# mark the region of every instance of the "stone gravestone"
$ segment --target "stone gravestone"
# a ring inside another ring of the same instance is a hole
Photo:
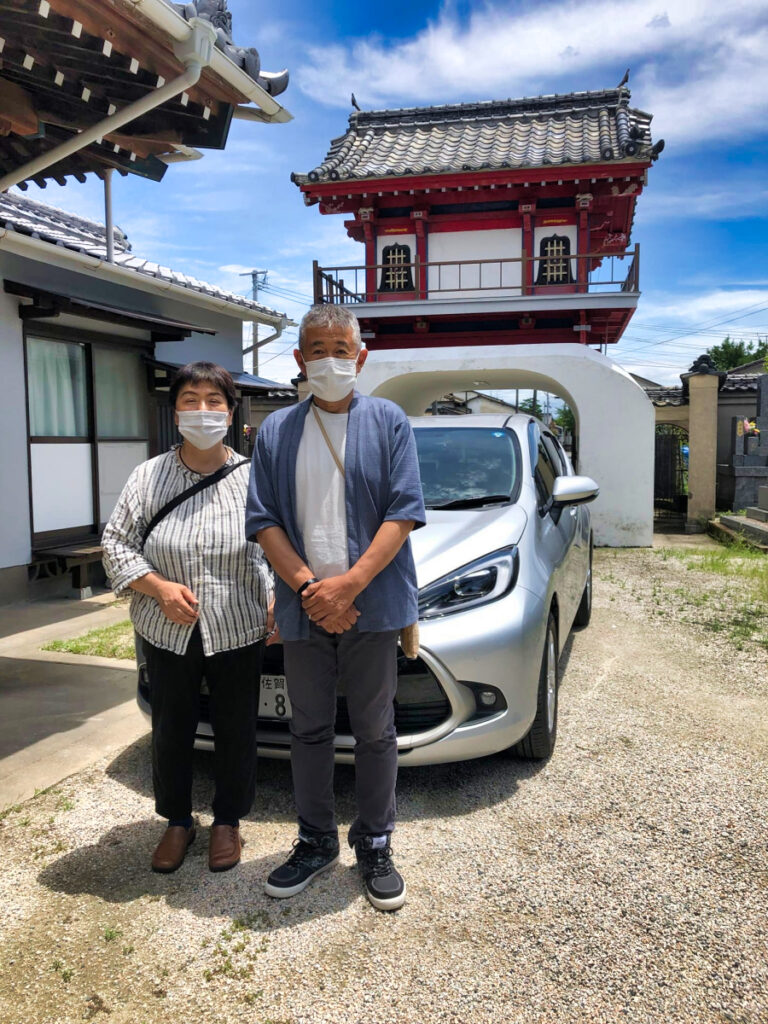
[[[734,478],[734,487],[733,510],[736,511],[758,506],[758,488],[768,485],[768,374],[763,374],[758,381],[757,410],[755,425],[759,433],[751,434],[745,432],[742,418],[734,417],[732,421],[731,471]]]
[[[734,511],[744,510],[745,516],[720,516],[721,523],[743,533],[752,540],[768,546],[768,374],[763,374],[758,381],[757,412],[754,425],[759,433],[747,433],[744,429],[744,420],[735,417],[732,422],[732,453],[730,470],[734,477],[735,485],[733,507]]]

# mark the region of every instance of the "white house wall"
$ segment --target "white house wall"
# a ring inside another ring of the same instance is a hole
[[[579,472],[594,478],[600,486],[600,495],[591,507],[595,543],[608,546],[649,546],[652,541],[653,511],[654,410],[646,395],[625,371],[601,354],[585,346],[567,343],[546,346],[524,345],[510,347],[484,346],[428,352],[416,349],[371,352],[359,380],[359,390],[395,401],[410,415],[421,415],[431,402],[447,393],[475,390],[475,382],[482,378],[484,388],[495,390],[521,388],[546,390],[562,397],[573,410],[577,424],[579,452]]]
[[[3,382],[4,396],[0,406],[0,494],[2,498],[0,521],[0,571],[10,567],[25,567],[30,558],[31,540],[29,502],[25,381],[22,336],[22,324],[17,311],[18,299],[0,290],[0,378]],[[1,289],[2,266],[0,262],[0,285]],[[22,576],[26,580],[26,567]]]
[[[518,288],[521,283],[521,263],[499,264],[490,263],[486,265],[442,267],[430,267],[428,271],[428,284],[429,296],[434,299],[481,297],[490,297],[510,294],[509,288]],[[430,233],[427,240],[427,263],[458,261],[520,259],[522,251],[522,232],[520,228],[498,229]],[[502,285],[502,290],[494,286]]]
[[[26,597],[27,569],[31,557],[30,480],[28,453],[25,370],[22,322],[18,315],[19,298],[3,292],[3,280],[17,281],[49,291],[190,323],[216,331],[214,335],[194,332],[188,340],[156,344],[155,355],[160,360],[178,364],[201,359],[212,361],[238,372],[242,370],[242,323],[238,318],[200,308],[163,295],[153,295],[6,252],[0,253],[0,377],[4,385],[4,399],[0,406],[0,496],[0,602]],[[83,460],[91,457],[90,445],[35,445],[33,455],[38,472],[33,473],[36,505],[41,511],[38,531],[81,525],[93,521],[91,473]],[[127,446],[109,474],[102,465],[100,502],[109,509],[132,465],[147,453],[144,444],[129,451]],[[126,330],[95,320],[66,316],[48,321],[77,331],[78,327],[113,337],[126,335]]]

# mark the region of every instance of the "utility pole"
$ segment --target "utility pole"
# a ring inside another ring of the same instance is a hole
[[[259,288],[263,287],[267,284],[268,270],[254,269],[248,272],[242,273],[238,276],[251,276],[252,298],[254,302],[259,302]],[[251,345],[253,346],[251,358],[251,368],[250,372],[254,372],[254,362],[258,357],[254,354],[257,352],[258,338],[258,325],[252,321],[252,332]],[[244,372],[246,369],[245,364],[243,366]]]

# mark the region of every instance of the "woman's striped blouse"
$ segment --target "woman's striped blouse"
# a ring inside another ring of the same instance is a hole
[[[272,597],[272,577],[260,545],[246,540],[244,526],[249,467],[246,463],[229,474],[225,478],[181,503],[154,528],[142,550],[141,537],[146,524],[168,501],[203,478],[183,465],[177,447],[136,467],[127,482],[103,534],[104,565],[115,594],[122,594],[133,581],[155,570],[171,581],[183,583],[194,593],[199,603],[199,624],[205,656],[245,646],[265,637],[268,605]],[[130,615],[137,633],[155,646],[179,654],[184,654],[194,626],[175,624],[166,617],[153,597],[132,590]],[[231,452],[228,463],[240,457]]]

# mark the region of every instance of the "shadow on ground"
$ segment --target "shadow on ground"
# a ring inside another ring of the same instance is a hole
[[[512,759],[502,754],[457,763],[400,768],[397,788],[399,821],[411,821],[458,816],[505,801],[514,794],[521,782],[536,775],[547,763]],[[290,762],[286,760],[259,758],[256,800],[247,820],[279,823],[295,820]],[[150,736],[145,736],[121,752],[107,767],[108,776],[149,799],[153,797],[150,758]],[[213,754],[196,750],[194,757],[193,808],[195,814],[209,814],[213,793]],[[355,816],[355,773],[352,765],[335,765],[335,788],[337,814],[340,821],[351,821]]]
[[[201,829],[180,871],[170,875],[154,875],[148,868],[153,848],[162,832],[162,822],[148,818],[110,829],[94,844],[70,852],[43,869],[38,877],[41,884],[53,891],[69,895],[88,895],[109,903],[126,904],[139,900],[164,900],[169,907],[187,910],[200,918],[231,917],[233,906],[250,908],[240,925],[260,933],[338,913],[361,896],[358,872],[340,864],[313,884],[311,900],[273,901],[263,894],[264,878],[285,858],[285,848],[252,859],[247,845],[242,863],[226,876],[211,874],[207,868],[207,829]],[[521,782],[535,775],[544,765],[497,756],[454,764],[402,769],[398,781],[398,820],[418,821],[464,815],[511,798]],[[260,760],[256,801],[242,831],[248,836],[248,821],[288,824],[294,820],[290,767],[289,761]],[[121,753],[108,767],[109,776],[151,799],[150,742],[146,736]],[[207,814],[212,788],[212,755],[196,752],[193,800],[196,813]],[[337,813],[342,823],[354,818],[354,768],[341,764],[336,770]],[[344,847],[341,859],[349,864],[352,854]]]
[[[51,735],[74,729],[101,713],[130,699],[135,693],[135,672],[131,669],[31,659],[0,657],[0,758],[6,757]]]
[[[207,867],[207,829],[201,829],[181,868],[171,875],[154,874],[149,869],[152,851],[163,829],[158,821],[146,819],[109,829],[97,843],[74,851],[60,858],[40,872],[38,881],[52,891],[72,896],[88,895],[112,904],[125,904],[163,900],[169,908],[186,910],[200,918],[233,917],[232,906],[249,908],[237,918],[241,926],[261,932],[294,925],[341,911],[351,902],[360,898],[360,882],[358,873],[340,864],[314,882],[312,899],[298,899],[288,904],[268,898],[263,892],[264,879],[285,856],[285,850],[275,851],[266,856],[249,859],[247,845],[243,862],[227,874],[211,874]]]
[[[52,593],[49,597],[44,591],[36,596],[40,599],[4,606],[0,611],[0,639],[21,633],[25,631],[63,622],[93,613],[103,612],[110,605],[98,600],[74,600],[69,596]],[[106,594],[105,588],[94,588],[95,593]],[[68,590],[71,590],[71,582],[67,574]],[[126,604],[126,618],[128,613]]]

